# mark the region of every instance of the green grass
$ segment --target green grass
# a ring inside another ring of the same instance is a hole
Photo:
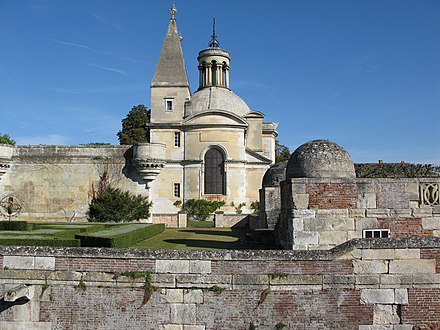
[[[187,222],[188,227],[195,228],[203,228],[214,227],[214,221],[206,220],[201,221],[199,220],[192,220],[188,219]]]
[[[170,228],[158,235],[149,239],[140,242],[131,246],[133,248],[171,249],[182,250],[210,250],[245,249],[261,249],[261,246],[255,247],[249,245],[245,245],[240,242],[240,238],[244,238],[249,229],[221,228],[186,228],[174,229]],[[274,247],[266,247],[270,249]]]

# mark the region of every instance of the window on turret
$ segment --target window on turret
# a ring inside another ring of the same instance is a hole
[[[165,99],[165,111],[173,111],[174,109],[174,99]]]
[[[211,66],[212,74],[212,85],[215,86],[217,85],[217,66],[216,61],[212,61],[212,68]]]

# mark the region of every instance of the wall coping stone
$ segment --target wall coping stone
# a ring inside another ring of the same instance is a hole
[[[127,248],[123,249],[111,248],[94,248],[54,247],[16,246],[0,246],[0,256],[48,256],[73,258],[132,259],[190,260],[266,260],[271,261],[276,260],[309,261],[321,260],[328,261],[333,260],[355,249],[387,249],[391,248],[395,249],[418,248],[440,248],[440,237],[420,237],[414,236],[410,237],[381,239],[353,239],[342,244],[330,250],[211,250],[175,250],[141,249]]]

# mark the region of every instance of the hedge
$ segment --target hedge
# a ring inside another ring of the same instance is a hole
[[[20,231],[27,230],[28,226],[27,222],[25,221],[0,221],[0,230],[16,230]]]
[[[0,238],[0,245],[8,245],[31,246],[51,246],[72,247],[80,247],[80,240],[76,239],[67,239],[51,237],[44,237],[40,238],[29,236],[18,236],[14,237],[4,237]]]
[[[143,224],[127,224],[108,229],[102,230],[94,233],[80,234],[76,235],[75,238],[81,240],[81,247],[104,247],[123,248],[128,247],[141,241],[152,237],[159,234],[165,230],[165,224],[155,224],[151,225]]]

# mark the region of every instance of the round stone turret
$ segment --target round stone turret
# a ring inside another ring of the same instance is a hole
[[[286,178],[355,178],[355,171],[352,159],[351,158],[347,151],[337,144],[327,140],[313,140],[302,145],[295,150],[289,159],[286,170]]]
[[[265,173],[263,177],[262,183],[262,187],[273,187],[280,186],[280,182],[285,180],[286,174],[286,169],[287,161],[277,163],[271,166]]]

